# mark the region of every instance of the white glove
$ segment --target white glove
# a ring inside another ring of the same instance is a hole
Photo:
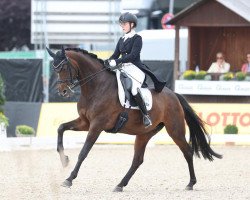
[[[114,59],[109,61],[109,65],[112,67],[115,67],[116,65],[116,61]]]

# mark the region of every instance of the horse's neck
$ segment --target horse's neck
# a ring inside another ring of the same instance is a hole
[[[105,92],[106,88],[106,86],[108,86],[110,81],[112,81],[112,75],[106,72],[107,71],[100,72],[103,68],[102,64],[98,61],[93,58],[89,58],[89,56],[87,55],[81,55],[83,59],[79,59],[78,63],[79,65],[80,75],[80,79],[84,80],[80,83],[82,84],[81,89],[82,94],[86,97],[96,96],[98,94]]]
[[[80,55],[80,59],[77,60],[79,67],[79,68],[82,78],[86,78],[86,77],[96,73],[97,72],[102,68],[101,64],[90,58],[88,57],[90,56],[86,55],[82,54],[84,55]]]

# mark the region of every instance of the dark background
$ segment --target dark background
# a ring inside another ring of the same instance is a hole
[[[10,101],[31,102],[43,102],[43,92],[42,69],[42,59],[0,59],[0,73],[4,81],[5,87],[5,91],[6,101]]]

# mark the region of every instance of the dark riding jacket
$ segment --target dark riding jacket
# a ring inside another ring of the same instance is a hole
[[[136,34],[132,37],[130,38],[126,38],[125,42],[123,37],[120,38],[116,46],[116,48],[113,54],[110,58],[115,60],[117,65],[121,63],[129,63],[129,62],[133,64],[143,71],[145,73],[150,76],[154,83],[155,89],[157,92],[161,92],[161,91],[164,87],[166,84],[166,82],[162,81],[157,77],[153,73],[148,67],[141,62],[140,58],[140,54],[142,47],[142,38],[140,35]]]

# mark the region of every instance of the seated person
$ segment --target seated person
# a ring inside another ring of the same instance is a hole
[[[248,53],[247,56],[247,63],[243,64],[241,70],[242,72],[246,73],[250,73],[250,53]]]
[[[208,73],[225,73],[229,72],[230,68],[230,64],[226,62],[225,63],[224,54],[222,52],[218,52],[216,55],[216,59],[217,61],[213,63],[212,64],[208,70]]]

